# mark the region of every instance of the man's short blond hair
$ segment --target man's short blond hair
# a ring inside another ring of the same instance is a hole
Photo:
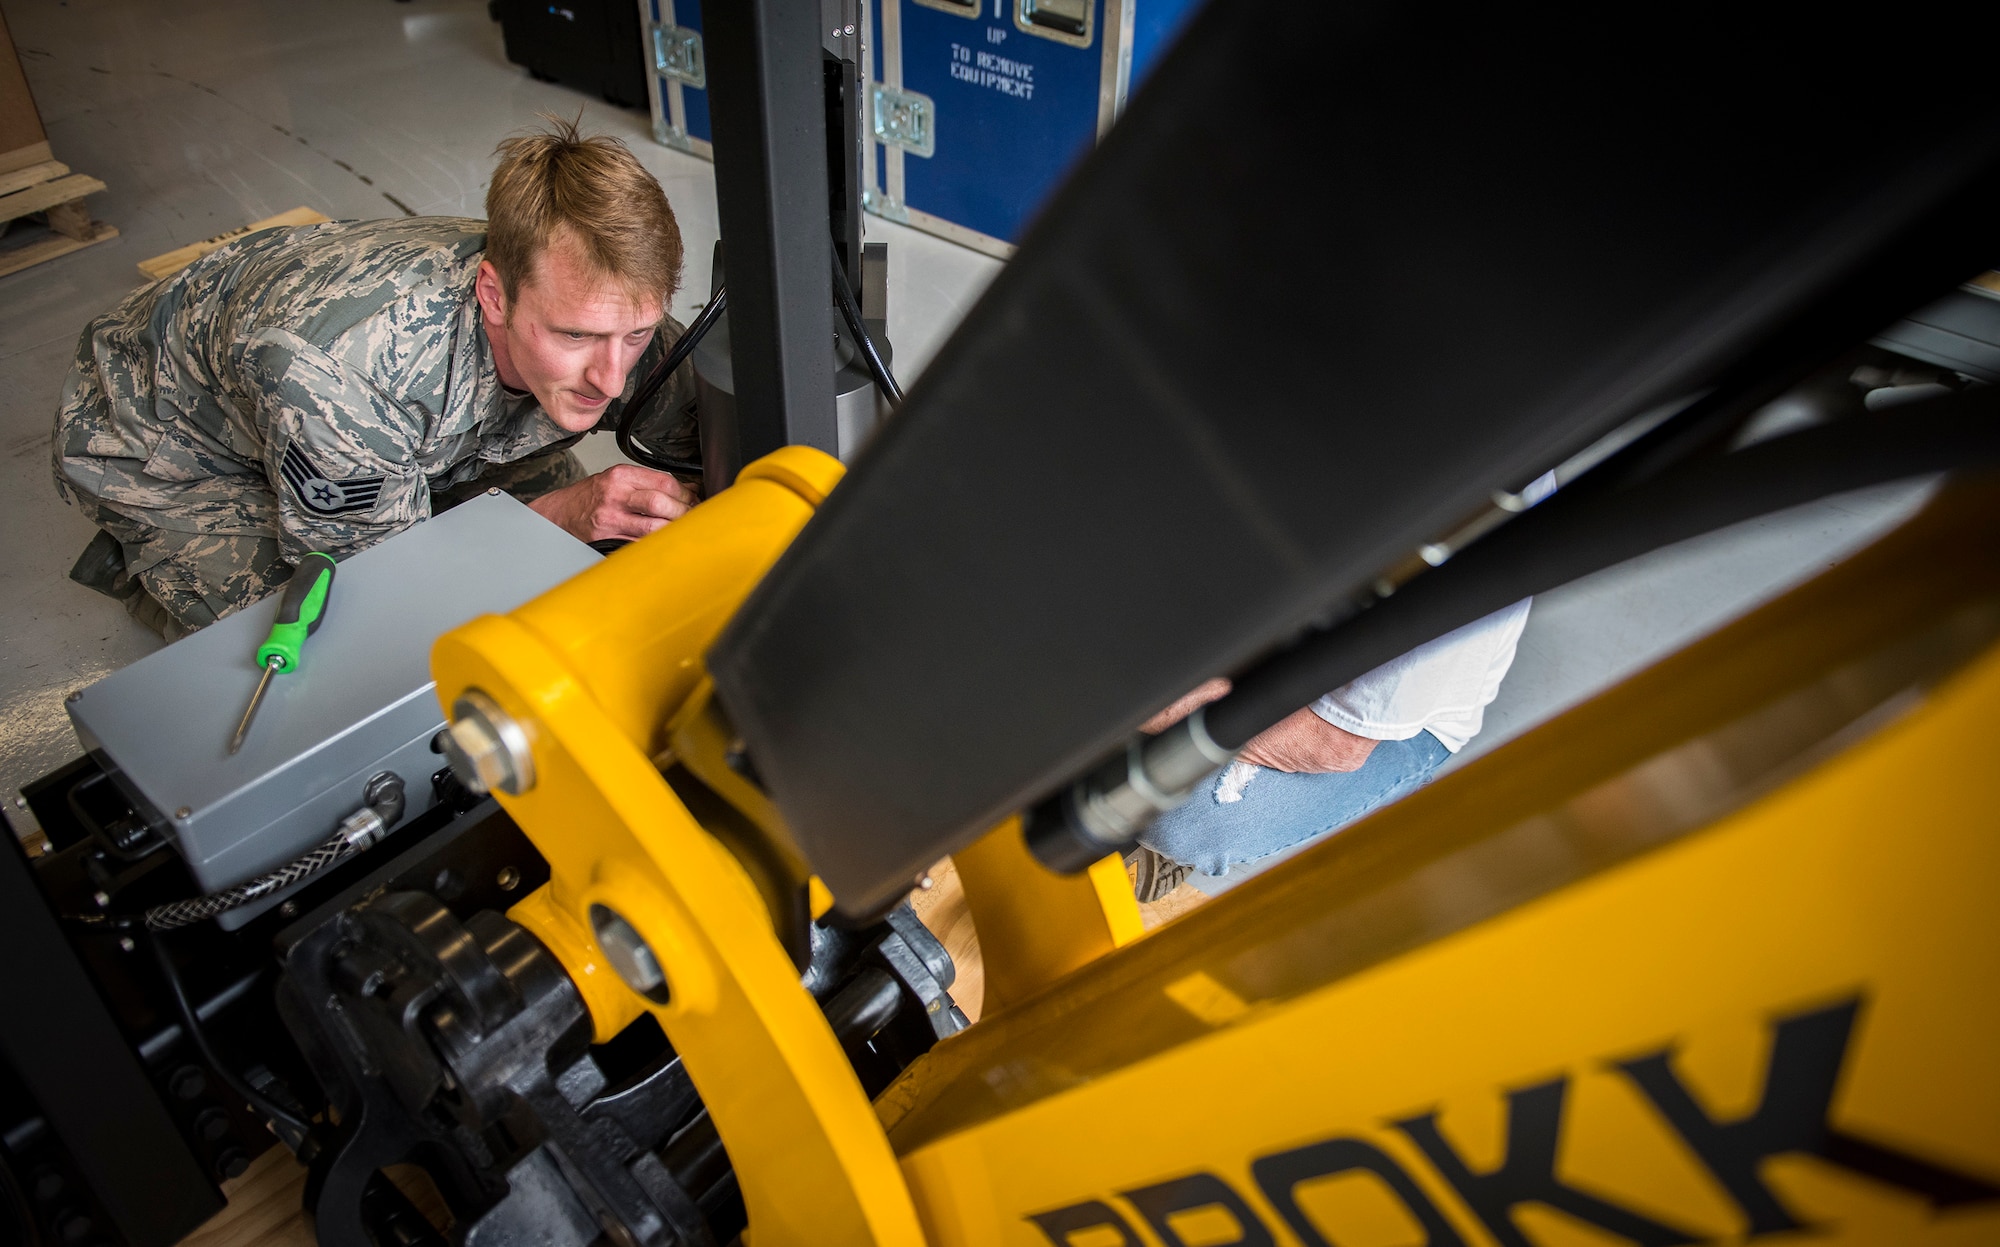
[[[549,129],[505,139],[495,151],[500,158],[486,197],[488,224],[486,255],[496,269],[510,301],[522,283],[531,279],[541,253],[558,238],[569,238],[596,268],[616,279],[637,301],[658,298],[665,307],[677,287],[684,252],[676,218],[659,184],[620,140],[606,136],[582,137],[575,121],[545,116]]]

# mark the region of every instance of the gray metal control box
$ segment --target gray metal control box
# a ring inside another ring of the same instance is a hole
[[[599,561],[600,555],[507,495],[489,492],[341,562],[324,622],[306,645],[298,670],[277,675],[240,754],[229,756],[227,744],[261,673],[253,655],[276,617],[277,593],[84,689],[67,704],[77,735],[143,815],[180,851],[204,893],[216,892],[282,865],[332,834],[338,821],[362,805],[362,788],[377,772],[393,770],[406,784],[406,821],[433,804],[431,775],[445,764],[430,743],[444,723],[428,664],[435,638],[480,614],[509,611]]]

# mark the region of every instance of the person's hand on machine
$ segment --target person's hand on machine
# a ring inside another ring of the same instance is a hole
[[[1237,759],[1282,772],[1319,774],[1357,771],[1364,765],[1378,741],[1348,732],[1328,722],[1308,707],[1293,713],[1253,738],[1237,753]]]
[[[1293,713],[1250,740],[1237,754],[1238,759],[1262,767],[1290,773],[1331,773],[1355,771],[1364,765],[1378,741],[1354,734],[1328,723],[1308,707]],[[1231,681],[1218,677],[1208,681],[1147,721],[1139,730],[1156,735],[1198,709],[1230,692]]]
[[[634,539],[645,536],[683,515],[700,500],[693,489],[672,475],[629,464],[619,464],[529,502],[530,508],[585,542],[615,538]]]

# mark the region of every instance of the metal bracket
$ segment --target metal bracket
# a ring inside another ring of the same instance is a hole
[[[651,28],[652,33],[654,68],[660,75],[696,89],[707,89],[703,38],[700,31],[668,24],[654,24]]]
[[[929,97],[917,92],[894,89],[875,83],[872,88],[872,128],[876,140],[886,145],[904,150],[925,158],[931,157],[935,150],[935,102]]]
[[[864,190],[864,207],[870,212],[885,219],[904,224],[909,224],[908,209],[901,201],[871,187]]]
[[[689,138],[684,130],[673,127],[668,119],[664,116],[654,120],[652,127],[653,136],[659,144],[685,151],[692,151]]]
[[[1021,32],[1079,48],[1091,47],[1094,37],[1094,0],[1015,0],[1014,26]]]
[[[885,332],[888,319],[888,244],[877,242],[864,243],[859,298],[864,321],[869,323],[871,333]]]

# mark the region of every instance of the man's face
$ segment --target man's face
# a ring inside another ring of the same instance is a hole
[[[585,432],[597,424],[610,400],[622,392],[629,374],[650,342],[665,309],[658,299],[638,303],[618,281],[592,267],[574,242],[558,236],[538,257],[532,274],[518,284],[512,299],[507,298],[496,270],[483,261],[476,286],[502,381],[531,391],[554,422],[569,432]]]

